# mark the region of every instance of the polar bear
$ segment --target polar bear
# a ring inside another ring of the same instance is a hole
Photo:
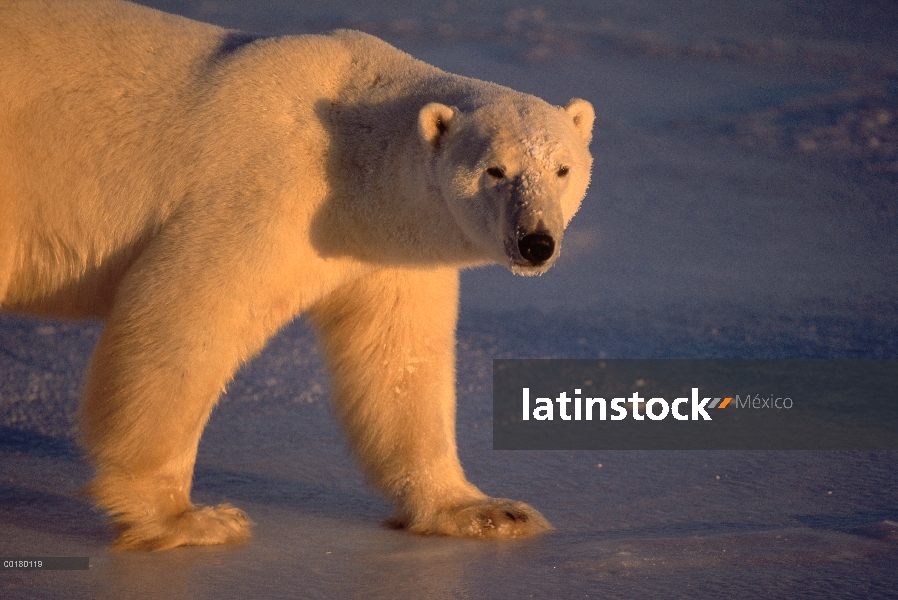
[[[200,435],[219,395],[240,364],[250,359],[281,326],[303,312],[320,336],[332,381],[334,408],[367,479],[396,504],[389,523],[419,533],[485,538],[518,538],[550,528],[546,520],[527,504],[488,497],[466,479],[457,456],[455,437],[454,353],[460,268],[499,262],[522,276],[543,273],[557,258],[564,230],[586,194],[592,162],[588,147],[595,113],[588,102],[576,98],[563,108],[494,84],[445,73],[361,32],[269,38],[248,36],[118,0],[3,0],[0,9],[0,308],[29,314],[103,318],[106,324],[89,368],[81,411],[82,443],[97,472],[88,491],[114,519],[117,547],[151,549],[238,542],[250,535],[247,516],[229,505],[200,507],[190,502],[192,475]]]

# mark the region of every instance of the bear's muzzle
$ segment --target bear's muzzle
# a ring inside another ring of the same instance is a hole
[[[505,225],[506,236],[505,247],[506,253],[510,260],[513,272],[520,274],[537,274],[547,271],[557,257],[563,235],[563,221],[560,205],[548,194],[541,194],[535,198],[530,194],[517,192],[512,194],[511,210],[507,214]]]

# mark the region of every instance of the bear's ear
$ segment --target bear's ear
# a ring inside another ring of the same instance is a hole
[[[448,132],[457,113],[457,109],[438,103],[429,103],[420,110],[418,122],[418,130],[423,140],[434,150],[438,148],[441,139],[447,131]]]
[[[578,98],[574,98],[564,107],[564,111],[572,118],[573,122],[581,137],[588,145],[592,138],[592,130],[595,118],[595,113],[593,107],[588,101]]]

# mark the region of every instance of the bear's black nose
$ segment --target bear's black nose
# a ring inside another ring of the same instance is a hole
[[[535,233],[526,235],[519,240],[518,245],[521,256],[535,266],[538,266],[546,262],[553,255],[555,247],[554,239],[550,235],[541,233]]]

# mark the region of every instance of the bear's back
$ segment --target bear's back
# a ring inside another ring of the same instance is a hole
[[[48,84],[60,91],[77,94],[79,90],[95,94],[105,86],[108,94],[137,93],[161,86],[171,88],[177,81],[186,79],[196,70],[197,64],[216,44],[224,32],[220,28],[130,3],[101,0],[96,1],[50,2],[42,0],[27,0],[5,3],[0,9],[0,54],[4,59],[0,64],[0,92],[11,102],[23,103],[32,91],[42,91]]]

